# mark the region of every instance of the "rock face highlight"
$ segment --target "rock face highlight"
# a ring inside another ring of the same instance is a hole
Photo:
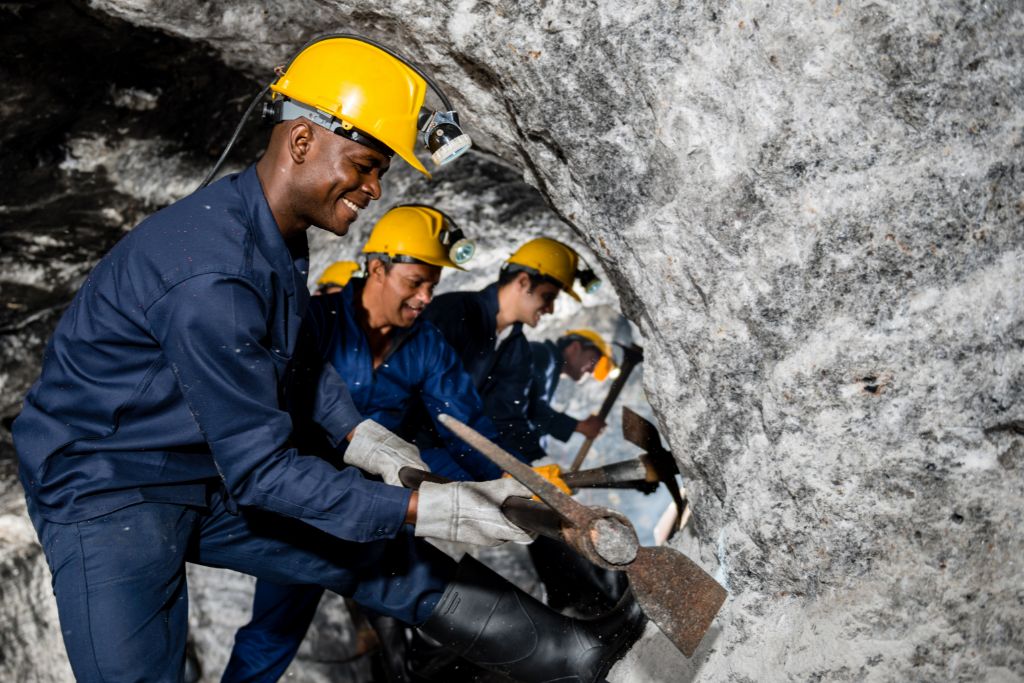
[[[597,2],[328,3],[286,0],[262,9],[231,0],[202,3],[95,0],[72,12],[196,51],[183,70],[202,61],[224,77],[181,93],[254,92],[308,37],[335,29],[361,33],[393,45],[429,69],[448,91],[481,150],[518,170],[592,253],[646,342],[644,388],[683,471],[694,511],[694,528],[677,544],[730,588],[730,599],[695,658],[685,661],[653,627],[611,677],[617,681],[1019,680],[1023,675],[1024,348],[1024,8],[1014,2],[841,3]],[[72,134],[47,157],[12,134],[0,139],[27,161],[23,167],[0,166],[15,188],[42,188],[37,169],[72,156],[118,158],[110,149],[141,151],[155,177],[187,185],[205,172],[208,139],[225,140],[243,102],[216,100],[232,113],[193,139],[143,128],[105,138],[102,155]],[[38,352],[53,317],[14,314],[0,339],[4,415],[11,415],[32,376],[12,361]],[[17,231],[27,215],[43,225],[67,195],[51,194],[37,207],[27,191],[3,202],[4,228],[24,235],[2,259],[5,274],[50,248],[34,231]],[[105,236],[131,226],[137,215],[169,199],[120,165],[100,169],[119,189]],[[164,106],[173,82],[160,91],[120,87],[102,102],[124,102],[125,121],[143,121],[152,96]],[[31,311],[50,310],[45,278],[28,273],[0,281]],[[14,92],[29,94],[0,110],[3,122],[20,121],[33,98],[70,106],[22,74]],[[84,238],[62,271],[70,291],[101,251]],[[213,116],[199,105],[169,115],[180,124]]]

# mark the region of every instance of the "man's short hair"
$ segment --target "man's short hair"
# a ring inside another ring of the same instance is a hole
[[[559,281],[551,277],[540,274],[530,269],[511,264],[502,268],[499,273],[498,284],[499,288],[503,287],[514,280],[521,272],[527,274],[530,280],[530,290],[531,292],[538,286],[545,283],[553,284],[561,290],[562,286]]]

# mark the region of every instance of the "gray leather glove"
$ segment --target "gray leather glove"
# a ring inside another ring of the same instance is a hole
[[[381,476],[386,483],[396,486],[402,486],[397,473],[404,467],[411,467],[429,472],[429,468],[419,456],[419,452],[416,446],[407,442],[372,420],[364,420],[355,428],[352,439],[343,456],[344,462],[367,472]]]
[[[508,520],[500,510],[502,503],[511,496],[532,497],[531,491],[514,479],[504,478],[496,480],[481,482],[455,482],[443,484],[425,482],[420,485],[415,532],[416,536],[487,546],[495,546],[507,541],[527,543],[533,540],[533,536]]]

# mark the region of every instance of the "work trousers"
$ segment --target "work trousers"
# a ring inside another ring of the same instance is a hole
[[[272,683],[281,677],[295,656],[315,615],[323,590],[320,585],[281,584],[261,579],[256,583],[251,620],[236,632],[234,645],[231,656],[220,683]],[[473,481],[473,477],[456,463],[447,447],[421,450],[421,456],[433,473],[458,481]]]
[[[139,503],[81,523],[57,524],[40,517],[29,500],[29,511],[50,567],[64,642],[78,683],[129,681],[180,682],[183,673],[187,620],[186,562],[235,570],[280,584],[314,584],[348,597],[367,608],[411,624],[419,624],[429,616],[455,571],[454,561],[404,530],[394,539],[363,543],[342,541],[298,521],[261,512],[232,515],[225,508],[222,492],[215,492],[206,508],[167,503]]]
[[[236,632],[234,646],[220,683],[273,683],[281,677],[295,656],[314,617],[324,589],[317,585],[282,585],[259,578],[254,593],[251,621]]]

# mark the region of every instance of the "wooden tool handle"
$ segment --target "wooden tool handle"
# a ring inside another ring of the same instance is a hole
[[[563,480],[571,489],[588,488],[636,488],[649,492],[656,489],[659,481],[655,473],[645,463],[640,457],[603,466],[575,472],[567,472],[562,475]]]
[[[587,438],[581,446],[580,450],[578,451],[570,468],[569,472],[572,473],[578,471],[587,455],[595,439]]]
[[[501,506],[502,513],[512,522],[523,529],[560,541],[564,540],[562,533],[562,518],[549,507],[541,502],[519,497],[509,497]]]
[[[606,420],[614,404],[627,381],[634,367],[642,361],[643,356],[641,347],[634,345],[627,349],[619,374],[614,381],[597,415],[603,420]],[[569,471],[574,472],[579,470],[594,441],[588,438],[582,445],[575,457]]]

